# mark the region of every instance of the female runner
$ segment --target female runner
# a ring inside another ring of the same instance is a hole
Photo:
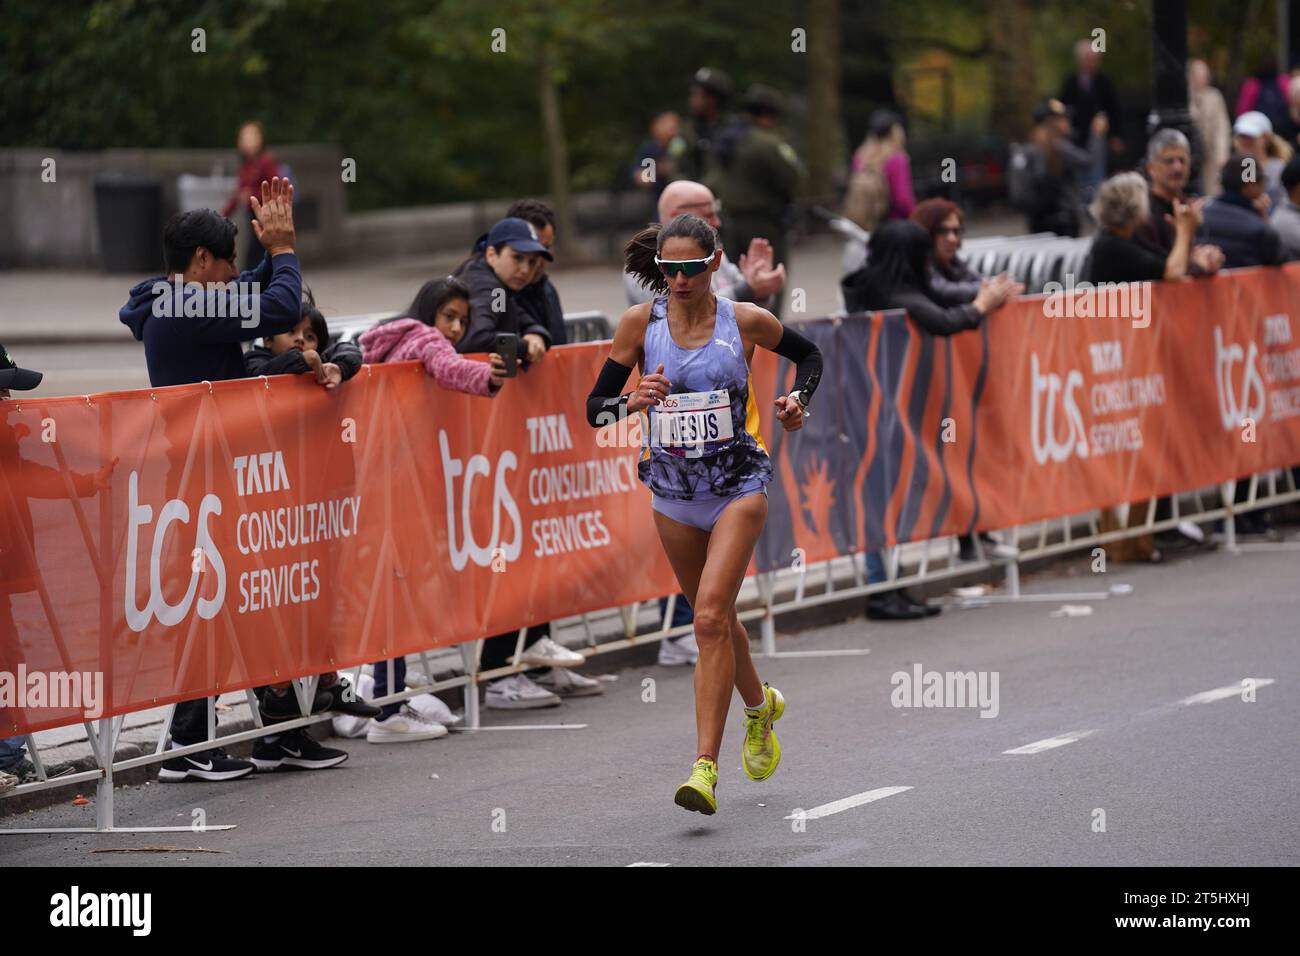
[[[599,428],[634,412],[641,416],[642,445],[637,474],[651,490],[656,528],[675,575],[695,614],[695,632],[700,651],[695,676],[697,755],[688,780],[676,790],[675,803],[691,811],[716,813],[717,761],[733,685],[744,704],[743,769],[752,780],[766,780],[777,768],[782,752],[772,725],[786,709],[782,694],[760,680],[750,657],[748,635],[736,612],[735,601],[767,515],[767,487],[773,469],[762,439],[749,369],[755,345],[774,351],[796,363],[796,389],[775,400],[777,416],[787,431],[799,429],[821,374],[822,356],[814,344],[760,307],[715,296],[710,287],[722,255],[715,229],[697,216],[679,215],[664,226],[653,226],[634,237],[625,250],[626,271],[660,294],[649,303],[633,307],[622,315],[607,359],[588,401],[588,423]],[[635,391],[620,396],[634,365],[643,370]]]

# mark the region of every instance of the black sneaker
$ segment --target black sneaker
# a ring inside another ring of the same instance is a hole
[[[174,758],[163,763],[159,770],[158,778],[160,782],[181,782],[191,779],[211,781],[224,781],[238,779],[253,773],[254,765],[248,761],[232,758],[220,747],[209,750]]]
[[[252,763],[259,772],[271,772],[284,767],[306,770],[318,770],[331,768],[344,762],[349,756],[347,752],[322,746],[303,729],[298,729],[269,738],[262,738],[255,743],[252,753]]]
[[[898,593],[904,602],[910,604],[923,610],[926,616],[935,616],[941,613],[942,607],[936,604],[932,604],[916,598],[906,590],[900,590]]]
[[[280,694],[268,687],[261,695],[260,708],[264,723],[270,723],[298,719],[303,716],[299,708],[297,695],[291,688]],[[326,690],[317,690],[310,713],[317,714],[330,710],[332,703],[332,696]]]
[[[916,620],[926,617],[926,611],[922,608],[907,602],[895,591],[870,595],[867,599],[866,606],[866,617],[875,620]]]
[[[330,710],[349,715],[362,718],[374,718],[380,716],[382,708],[367,702],[360,697],[345,678],[340,678],[336,683],[323,690],[331,698]]]

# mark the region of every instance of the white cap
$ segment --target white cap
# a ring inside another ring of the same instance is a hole
[[[1273,130],[1271,122],[1264,113],[1257,111],[1249,111],[1240,115],[1236,120],[1233,126],[1233,134],[1249,137],[1257,137],[1272,134]]]

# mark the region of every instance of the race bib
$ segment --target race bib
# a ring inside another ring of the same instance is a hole
[[[682,393],[668,396],[655,408],[659,442],[664,447],[686,447],[731,440],[734,436],[729,393],[726,389],[708,392]]]

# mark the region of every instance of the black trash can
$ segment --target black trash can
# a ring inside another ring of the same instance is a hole
[[[96,208],[102,265],[105,271],[156,274],[162,270],[162,181],[157,177],[132,173],[104,173],[96,176],[94,181]]]

